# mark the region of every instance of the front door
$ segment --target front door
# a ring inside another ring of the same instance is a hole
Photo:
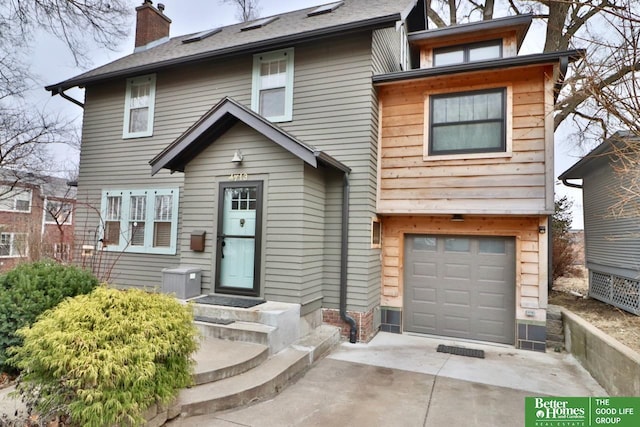
[[[216,269],[216,292],[254,296],[259,296],[260,251],[262,188],[262,182],[254,181],[247,181],[240,183],[221,183],[220,188],[218,208],[218,217]]]

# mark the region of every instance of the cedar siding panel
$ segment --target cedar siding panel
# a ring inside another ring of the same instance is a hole
[[[477,73],[428,79],[384,86],[379,89],[382,107],[380,183],[378,206],[378,213],[482,213],[547,214],[546,198],[553,189],[549,188],[545,163],[545,130],[550,124],[544,113],[545,88],[544,71],[550,72],[551,68],[532,67],[509,71],[501,71],[489,73]],[[424,158],[428,127],[426,107],[429,94],[450,92],[449,86],[456,88],[456,92],[495,87],[507,87],[507,144],[511,143],[511,153],[489,157],[468,156],[439,160],[437,155]]]

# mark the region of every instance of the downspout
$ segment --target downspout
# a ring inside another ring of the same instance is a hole
[[[356,343],[358,332],[356,321],[347,314],[347,275],[348,259],[349,207],[349,196],[350,186],[347,172],[345,172],[343,179],[343,201],[342,206],[341,253],[340,276],[340,313],[341,319],[350,325],[349,339],[350,343]]]
[[[57,87],[57,92],[52,91],[52,96],[56,95],[56,94],[60,95],[63,99],[67,100],[84,109],[85,105],[81,102],[75,99],[64,93],[63,89],[59,87],[58,89]]]

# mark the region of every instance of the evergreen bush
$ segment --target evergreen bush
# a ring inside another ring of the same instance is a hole
[[[51,261],[21,264],[12,270],[0,276],[0,372],[15,373],[15,368],[7,364],[7,351],[9,347],[19,345],[22,341],[16,334],[17,330],[33,323],[40,314],[49,309],[54,307],[64,299],[70,297],[91,292],[99,283],[96,277],[89,272],[72,266],[67,266]]]
[[[192,354],[197,348],[198,340],[191,307],[183,305],[170,296],[145,292],[141,290],[117,290],[101,286],[91,293],[66,300],[40,317],[31,327],[21,329],[18,333],[24,340],[23,346],[12,349],[12,361],[22,372],[17,390],[41,415],[67,415],[74,425],[99,426],[119,424],[138,425],[144,423],[143,412],[154,403],[167,404],[180,390],[192,383]]]

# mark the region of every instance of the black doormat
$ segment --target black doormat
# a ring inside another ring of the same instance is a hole
[[[212,295],[208,295],[192,300],[197,303],[205,304],[225,306],[241,308],[249,308],[266,302],[265,300],[235,297]]]
[[[437,352],[449,353],[451,354],[471,357],[482,358],[486,357],[483,350],[471,349],[459,347],[442,345],[442,344],[437,347]]]

